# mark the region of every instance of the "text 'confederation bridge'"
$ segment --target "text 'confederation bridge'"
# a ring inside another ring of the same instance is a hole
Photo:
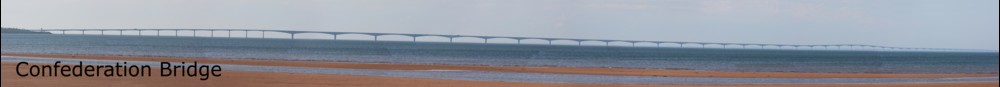
[[[385,33],[344,32],[301,31],[283,30],[266,30],[244,29],[46,29],[37,31],[44,32],[48,32],[56,34],[66,34],[66,32],[78,32],[81,34],[87,34],[87,32],[100,32],[99,35],[125,35],[124,32],[138,32],[140,36],[145,32],[156,32],[156,36],[171,36],[180,37],[180,32],[185,31],[192,32],[191,36],[197,36],[197,32],[212,32],[211,37],[215,37],[215,32],[228,32],[228,37],[232,37],[232,32],[242,32],[246,34],[244,38],[249,38],[250,33],[258,33],[262,36],[258,38],[266,38],[265,34],[269,32],[274,33],[281,33],[291,35],[290,39],[295,39],[295,35],[300,34],[325,34],[332,35],[335,41],[339,35],[365,35],[374,37],[374,41],[378,41],[380,36],[403,36],[412,38],[413,42],[417,42],[419,37],[439,37],[448,38],[449,42],[453,42],[457,38],[471,38],[482,39],[486,44],[492,39],[508,39],[517,40],[517,44],[521,44],[521,41],[528,40],[539,40],[548,41],[549,46],[554,41],[570,41],[578,43],[582,47],[584,42],[603,42],[607,46],[611,46],[611,43],[617,43],[619,42],[630,43],[634,48],[637,43],[648,43],[655,44],[659,47],[664,44],[675,44],[683,47],[686,45],[695,45],[705,49],[708,46],[722,46],[722,48],[737,47],[744,49],[749,49],[746,47],[758,47],[761,49],[768,47],[777,47],[778,49],[795,50],[802,48],[809,48],[809,50],[845,50],[868,51],[935,51],[968,52],[991,52],[986,50],[960,49],[926,48],[917,48],[895,47],[869,45],[851,44],[812,45],[768,44],[740,43],[723,43],[701,42],[660,41],[646,41],[622,40],[581,39],[561,38],[518,37],[492,36],[458,35],[419,34]],[[174,34],[161,35],[163,31],[172,32]],[[118,33],[110,34],[105,34],[110,31]]]

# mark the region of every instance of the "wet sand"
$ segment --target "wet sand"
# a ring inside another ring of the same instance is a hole
[[[137,61],[160,62],[191,62],[196,61],[200,63],[225,64],[272,66],[306,67],[325,68],[365,69],[392,70],[462,70],[483,71],[506,72],[539,73],[570,74],[612,75],[627,76],[658,76],[681,77],[710,77],[733,78],[944,78],[967,77],[984,77],[997,76],[997,73],[985,74],[877,74],[855,73],[807,73],[785,72],[729,72],[707,71],[681,70],[664,70],[642,69],[627,69],[605,68],[579,68],[557,67],[520,67],[498,66],[468,66],[446,65],[429,65],[407,64],[377,64],[355,63],[333,62],[292,61],[249,60],[219,59],[197,58],[180,58],[158,57],[111,56],[68,55],[42,54],[3,54],[3,56],[43,57],[81,59],[108,60]]]
[[[184,78],[148,77],[126,78],[90,77],[19,77],[15,74],[15,63],[10,63],[4,62],[2,65],[2,78],[0,82],[4,87],[998,87],[997,82],[961,83],[936,83],[914,84],[881,84],[859,85],[611,85],[589,84],[568,84],[546,83],[525,83],[503,82],[468,81],[450,80],[422,79],[365,76],[324,75],[312,74],[272,73],[264,72],[255,72],[225,71],[224,76],[205,81],[198,80],[194,78]]]

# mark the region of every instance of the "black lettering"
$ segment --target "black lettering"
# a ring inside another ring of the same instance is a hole
[[[113,77],[114,75],[114,70],[115,70],[113,66],[109,65],[107,65],[103,67],[108,68],[110,69],[106,69],[104,72],[105,77]]]
[[[116,76],[121,77],[125,76],[124,73],[121,72],[125,72],[122,70],[125,70],[120,64],[116,63],[115,68],[116,69],[115,72],[114,72]],[[123,63],[127,64],[127,62],[125,62]]]
[[[21,77],[25,77],[29,75],[27,74],[23,74],[19,71],[22,69],[20,69],[22,65],[28,65],[28,63],[26,62],[19,62],[16,67],[16,73]],[[30,70],[29,71],[30,73]]]
[[[203,81],[208,79],[210,77],[210,73],[211,71],[209,66],[205,65],[202,66],[198,68],[199,75],[203,76],[205,78],[201,78],[202,81],[203,79]]]
[[[83,74],[88,77],[93,77],[97,75],[94,73],[97,69],[95,69],[95,67],[91,65],[87,65],[84,69]]]
[[[212,69],[212,75],[216,77],[219,77],[223,75],[220,73],[218,73],[222,71],[222,67],[218,65],[214,65]]]
[[[31,74],[31,76],[36,77],[40,76],[42,73],[41,71],[43,70],[42,68],[36,65],[32,65],[29,69],[29,74]]]
[[[129,76],[134,77],[138,77],[136,76],[140,75],[141,71],[139,67],[135,65],[132,65],[126,70]]]
[[[55,74],[50,72],[55,71],[52,67],[53,66],[41,66],[41,68],[39,70],[39,75],[43,77],[50,76],[54,76],[51,74]],[[47,74],[43,71],[51,71]]]
[[[72,69],[73,75],[73,76],[78,77],[84,76],[83,75],[83,64],[81,60],[79,63],[79,65],[74,65]]]
[[[67,66],[61,66],[57,68],[60,68],[59,74],[63,76],[63,77],[67,77],[71,76],[71,71],[71,67]],[[66,73],[69,72],[70,72],[70,73]]]
[[[141,75],[145,77],[145,76],[149,76],[152,77],[152,73],[151,68],[149,65],[145,65],[141,67],[140,71],[143,71],[141,72],[146,74]]]
[[[185,70],[185,75],[187,75],[187,77],[193,77],[197,76],[197,67],[198,63],[196,62],[195,61],[193,65],[188,65],[186,69]]]
[[[171,68],[171,64],[168,62],[161,62],[161,77],[165,77],[169,76],[173,74],[173,70],[169,69]]]

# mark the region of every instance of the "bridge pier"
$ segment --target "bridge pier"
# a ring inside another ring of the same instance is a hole
[[[248,40],[249,36],[250,31],[245,30],[244,32],[246,40],[247,38]]]
[[[412,39],[413,42],[417,42],[417,37],[413,36],[411,36],[413,40]]]

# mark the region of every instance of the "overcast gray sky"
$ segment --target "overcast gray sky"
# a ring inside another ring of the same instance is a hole
[[[1000,6],[998,0],[2,0],[2,27],[32,28],[227,28],[333,31],[400,33],[480,35],[605,39],[672,41],[724,42],[790,44],[864,44],[907,47],[988,49],[998,50],[998,23]],[[306,35],[305,37],[321,38],[321,35]]]

